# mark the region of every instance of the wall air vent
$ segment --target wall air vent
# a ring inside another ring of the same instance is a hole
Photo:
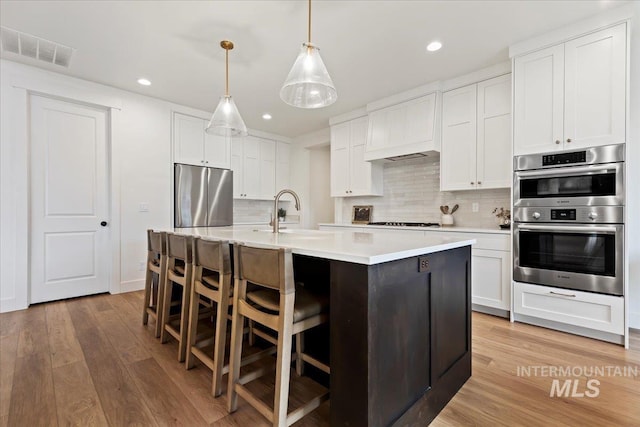
[[[411,153],[413,154],[399,155],[400,156],[387,157],[386,160],[395,161],[414,159],[418,158],[427,157],[428,155],[424,153]]]
[[[3,54],[8,52],[48,63],[68,68],[74,51],[74,49],[70,47],[32,35],[18,31],[5,27],[0,27],[0,31],[1,49]]]

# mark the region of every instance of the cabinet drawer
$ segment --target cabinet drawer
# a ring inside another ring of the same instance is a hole
[[[469,232],[464,232],[428,230],[424,232],[427,236],[431,233],[439,233],[436,235],[444,235],[448,237],[462,239],[476,239],[476,244],[473,245],[473,249],[480,249],[504,251],[510,251],[510,235],[502,234],[477,233]]]
[[[624,298],[557,288],[514,282],[514,304],[513,309],[515,313],[563,323],[576,326],[622,335],[624,334]]]

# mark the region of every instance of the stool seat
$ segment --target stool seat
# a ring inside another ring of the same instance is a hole
[[[329,297],[322,295],[317,295],[308,291],[304,288],[296,286],[295,295],[295,302],[293,312],[293,319],[294,323],[328,311],[329,305]],[[268,289],[261,289],[256,291],[248,292],[246,298],[250,301],[268,310],[279,313],[280,295],[279,291]]]
[[[211,274],[209,275],[203,275],[201,278],[203,285],[217,289],[220,287],[219,279],[219,275]]]

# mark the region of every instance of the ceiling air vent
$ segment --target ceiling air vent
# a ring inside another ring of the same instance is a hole
[[[5,27],[0,27],[0,36],[2,53],[8,52],[19,55],[68,68],[70,64],[71,59],[74,49],[70,47],[25,33],[21,32]]]

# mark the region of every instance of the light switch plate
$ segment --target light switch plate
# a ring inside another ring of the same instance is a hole
[[[472,203],[472,212],[478,212],[479,210],[479,203],[475,202],[476,203]]]
[[[139,212],[148,212],[149,210],[149,204],[146,202],[141,202],[139,205]]]

